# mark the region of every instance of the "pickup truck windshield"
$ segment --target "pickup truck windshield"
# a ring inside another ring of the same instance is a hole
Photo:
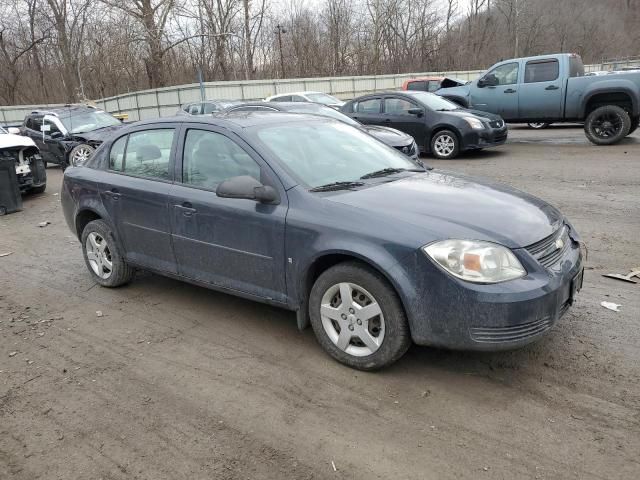
[[[422,92],[412,92],[409,94],[418,100],[429,108],[435,111],[450,111],[459,109],[460,105],[454,103],[444,98],[439,96],[432,93]]]

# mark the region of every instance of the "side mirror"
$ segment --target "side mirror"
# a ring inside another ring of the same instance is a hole
[[[422,117],[424,113],[422,108],[411,108],[407,110],[408,113],[412,115],[416,115],[418,117]]]
[[[486,86],[497,86],[499,82],[495,75],[491,74],[490,74],[478,80],[478,88],[482,88]]]
[[[20,135],[20,129],[16,127],[9,127],[7,130],[9,134]]]
[[[254,200],[261,203],[270,204],[277,204],[279,199],[277,192],[273,187],[263,185],[252,177],[248,176],[237,176],[220,183],[216,190],[216,196],[223,198],[229,198]]]

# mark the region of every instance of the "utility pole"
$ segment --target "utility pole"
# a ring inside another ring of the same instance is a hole
[[[280,55],[281,73],[281,78],[285,78],[286,74],[284,64],[282,44],[282,35],[283,33],[287,33],[286,29],[279,24],[276,27],[276,31],[278,36],[279,50]]]

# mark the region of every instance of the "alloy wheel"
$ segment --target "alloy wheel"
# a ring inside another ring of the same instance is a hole
[[[85,164],[89,159],[92,153],[92,150],[86,147],[80,147],[75,151],[71,162],[73,166],[80,166]]]
[[[385,334],[385,325],[384,316],[378,302],[368,291],[356,284],[343,282],[332,286],[324,293],[321,302],[321,320],[325,332],[333,344],[339,349],[350,355],[361,357],[370,355],[376,352],[382,344]]]
[[[446,157],[450,156],[453,152],[455,148],[455,139],[449,135],[443,134],[436,139],[434,143],[434,148],[436,152],[439,156]]]
[[[605,139],[616,136],[620,132],[623,127],[623,120],[615,113],[607,112],[601,114],[592,121],[592,128],[595,135],[600,138]]]
[[[112,257],[107,241],[99,234],[95,232],[91,232],[87,237],[86,244],[86,251],[87,259],[92,270],[100,278],[106,280],[111,276],[113,269]]]

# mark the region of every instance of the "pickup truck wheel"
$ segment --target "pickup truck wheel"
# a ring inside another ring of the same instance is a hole
[[[629,133],[631,126],[631,119],[628,113],[621,107],[614,105],[605,105],[594,110],[587,116],[584,127],[585,133],[588,139],[593,143],[597,145],[609,145],[617,143]]]
[[[631,121],[631,126],[629,131],[627,135],[631,134],[632,133],[637,129],[640,122],[640,116],[636,117],[634,117]]]
[[[430,145],[432,154],[437,158],[442,159],[450,159],[454,158],[458,155],[460,148],[458,137],[454,132],[447,130],[441,130],[432,137]]]
[[[336,360],[350,367],[362,370],[376,370],[392,364],[406,352],[412,342],[408,324],[402,304],[393,288],[381,274],[358,262],[345,262],[328,269],[319,276],[312,288],[309,299],[309,309],[310,319],[316,338],[325,351]]]
[[[538,122],[531,122],[527,124],[529,125],[528,126],[533,129],[544,129],[548,127],[549,127],[550,123]]]

